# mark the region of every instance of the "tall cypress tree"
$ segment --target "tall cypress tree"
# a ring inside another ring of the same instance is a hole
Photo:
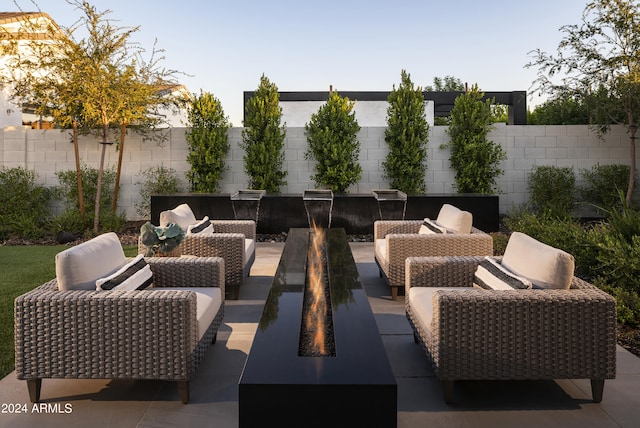
[[[281,124],[282,109],[279,105],[279,95],[277,86],[273,83],[263,74],[260,79],[260,83],[252,98],[247,101],[246,110],[245,128],[242,133],[242,140],[241,147],[245,150],[244,163],[244,168],[249,178],[249,188],[264,190],[270,193],[279,193],[281,185],[286,185],[287,171],[283,171],[284,155],[284,141],[286,134],[285,126]]]
[[[451,123],[447,131],[450,141],[443,146],[451,149],[450,163],[455,172],[456,187],[459,193],[472,193],[495,194],[497,185],[496,178],[504,173],[500,166],[500,162],[506,158],[506,153],[500,145],[488,139],[488,135],[493,127],[493,115],[491,109],[492,99],[487,99],[483,102],[484,94],[478,88],[477,83],[467,92],[457,97],[451,112]]]
[[[415,87],[406,71],[402,69],[401,76],[401,82],[398,88],[394,87],[388,98],[387,121],[388,126],[385,132],[385,140],[389,147],[389,152],[385,160],[382,164],[385,176],[389,181],[391,187],[409,194],[423,193],[427,190],[425,181],[429,124],[427,123],[424,105],[424,98],[421,87]]]
[[[194,100],[188,114],[189,129],[187,130],[186,137],[189,147],[189,152],[187,159],[191,166],[187,176],[193,192],[215,192],[219,191],[222,173],[229,168],[225,163],[225,158],[229,150],[228,135],[228,130],[231,126],[219,100],[212,93],[202,92]]]
[[[352,107],[356,104],[347,98],[342,97],[335,91],[330,93],[328,100],[311,118],[305,127],[309,147],[305,155],[305,159],[317,161],[314,168],[316,173],[312,177],[318,186],[328,186],[336,193],[345,193],[349,186],[358,182],[362,174],[362,168],[358,161],[360,148],[360,144],[357,138],[357,133],[361,130]]]

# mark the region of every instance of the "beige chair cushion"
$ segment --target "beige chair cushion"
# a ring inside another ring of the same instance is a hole
[[[374,252],[376,257],[381,265],[385,265],[388,263],[387,240],[383,238],[375,239],[374,248]]]
[[[249,260],[249,259],[255,252],[255,241],[252,239],[245,239],[245,260]]]
[[[164,287],[155,289],[158,290],[192,291],[196,293],[196,304],[197,306],[196,313],[198,324],[198,339],[202,338],[218,312],[222,303],[222,293],[220,287]]]
[[[111,275],[127,263],[119,238],[115,233],[109,232],[56,254],[55,258],[56,276],[59,290],[96,290],[96,279]]]
[[[420,323],[426,332],[430,333],[432,329],[433,313],[433,297],[436,292],[442,290],[470,290],[473,288],[465,287],[411,287],[407,298],[417,321]]]
[[[449,204],[443,204],[439,212],[436,222],[439,225],[452,230],[458,233],[470,233],[472,227],[473,217],[471,213],[467,211],[463,211]]]
[[[197,221],[193,212],[188,204],[184,203],[171,210],[163,211],[160,214],[160,227],[166,227],[170,223],[174,223],[180,226],[183,230],[186,233],[189,226],[195,224]]]
[[[551,289],[569,289],[573,278],[575,265],[573,256],[561,250],[538,241],[524,233],[513,232],[510,237],[502,261],[501,265],[517,275],[523,276],[531,281],[534,288]]]

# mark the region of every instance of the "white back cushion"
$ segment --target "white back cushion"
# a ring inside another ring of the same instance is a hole
[[[172,210],[162,211],[160,214],[160,227],[166,227],[170,223],[174,223],[180,226],[182,230],[186,233],[189,226],[196,223],[197,221],[193,212],[187,203],[185,203],[178,206]]]
[[[471,213],[467,211],[463,211],[449,204],[443,204],[436,220],[439,225],[449,229],[451,229],[457,233],[470,233],[472,227],[473,217]]]
[[[115,233],[109,232],[56,254],[55,259],[57,281],[59,290],[96,290],[96,279],[109,275],[121,268],[127,261],[118,237]]]
[[[513,232],[510,237],[502,261],[502,265],[517,275],[524,276],[532,282],[534,288],[557,289],[568,289],[572,283],[575,265],[573,256],[561,250],[538,241],[524,233]]]

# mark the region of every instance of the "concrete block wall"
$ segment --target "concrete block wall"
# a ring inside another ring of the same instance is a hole
[[[534,165],[572,166],[578,175],[579,169],[587,169],[596,164],[628,164],[630,152],[628,137],[623,127],[615,127],[602,140],[586,126],[538,126],[497,124],[490,134],[490,139],[501,145],[507,151],[507,159],[501,164],[505,173],[498,180],[501,214],[526,202],[528,197],[527,178]],[[22,166],[36,171],[41,183],[48,186],[57,186],[56,172],[75,169],[75,157],[69,131],[53,130],[35,130],[25,127],[6,127],[0,134],[0,166],[9,167]],[[186,174],[190,166],[187,161],[188,148],[185,137],[186,128],[173,128],[162,131],[163,143],[148,141],[132,132],[126,138],[119,205],[129,219],[141,219],[134,206],[139,202],[140,172],[157,164],[172,168],[178,173],[184,189],[188,190]],[[388,151],[384,136],[385,127],[363,127],[358,135],[361,146],[359,161],[363,169],[362,179],[349,189],[349,193],[369,193],[374,189],[389,188],[382,166]],[[304,159],[307,143],[303,127],[287,128],[284,169],[288,172],[287,185],[282,187],[281,193],[301,194],[305,189],[316,188],[313,179],[313,162]],[[429,140],[426,180],[428,193],[455,193],[454,173],[449,166],[449,150],[440,147],[448,141],[446,127],[432,127]],[[230,151],[226,160],[229,170],[224,173],[221,188],[222,193],[231,193],[248,187],[248,178],[244,171],[242,140],[242,128],[232,128],[229,132]],[[102,146],[94,136],[82,136],[79,143],[81,162],[98,168]],[[114,144],[106,148],[105,164],[106,168],[116,168],[118,155]]]

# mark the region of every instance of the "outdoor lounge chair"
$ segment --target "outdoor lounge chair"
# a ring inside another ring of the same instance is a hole
[[[375,260],[382,276],[384,276],[391,288],[392,300],[397,300],[398,289],[404,289],[405,283],[405,261],[408,257],[417,256],[484,256],[493,254],[493,239],[490,235],[472,226],[471,214],[444,203],[435,222],[435,224],[445,228],[448,233],[420,233],[426,220],[383,220],[374,222],[374,244]],[[465,230],[457,231],[458,227]]]
[[[616,302],[610,295],[573,275],[573,258],[566,253],[539,242],[521,233],[513,232],[503,258],[463,257],[411,257],[406,260],[406,314],[413,328],[415,340],[422,345],[443,385],[445,402],[452,403],[454,380],[590,379],[594,403],[602,400],[604,380],[616,377]],[[508,285],[513,281],[519,286]]]
[[[18,379],[26,380],[31,401],[38,403],[43,379],[144,379],[177,381],[181,402],[189,402],[189,384],[209,346],[214,343],[224,315],[224,260],[220,258],[179,258],[171,257],[126,259],[116,233],[107,233],[59,253],[56,257],[56,278],[15,299],[15,367]]]
[[[214,233],[203,233],[187,234],[183,241],[175,251],[173,255],[189,255],[201,257],[222,257],[225,261],[225,281],[228,298],[237,300],[239,296],[239,289],[245,277],[249,276],[251,267],[255,260],[256,223],[252,220],[220,220],[210,219]],[[195,216],[188,204],[182,204],[172,210],[163,211],[160,215],[160,226],[164,227],[171,222],[177,224],[187,233],[189,227],[197,223]],[[146,249],[139,240],[139,253],[144,253]]]

